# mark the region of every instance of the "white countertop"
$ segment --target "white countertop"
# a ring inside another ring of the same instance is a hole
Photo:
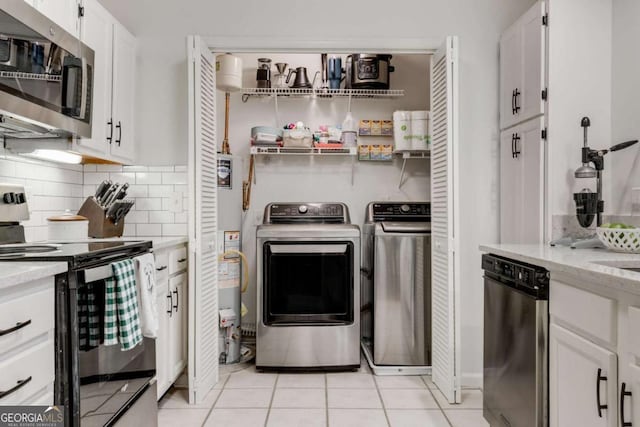
[[[603,249],[574,249],[564,246],[551,247],[547,244],[488,244],[480,246],[480,251],[518,260],[543,267],[549,270],[553,279],[554,272],[569,274],[593,282],[599,282],[606,286],[625,291],[640,294],[640,272],[625,270],[617,267],[627,267],[640,268],[640,254],[619,253]]]
[[[3,288],[18,285],[58,274],[67,271],[67,262],[2,262],[0,265],[0,288]]]

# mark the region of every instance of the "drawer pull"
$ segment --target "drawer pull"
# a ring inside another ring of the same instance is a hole
[[[13,393],[21,388],[25,385],[32,380],[32,376],[29,376],[29,377],[23,380],[21,380],[17,381],[17,385],[10,389],[5,391],[0,391],[0,399],[1,399]]]
[[[31,324],[31,319],[28,320],[24,322],[18,323],[13,327],[8,329],[2,330],[0,330],[0,336],[3,336],[16,331],[30,324]]]
[[[162,271],[167,269],[168,268],[165,264],[165,266],[162,266],[155,269],[158,271]]]
[[[187,259],[186,258],[182,258],[177,261],[178,263],[182,263],[186,262]]]
[[[608,408],[608,404],[601,404],[600,386],[600,382],[603,381],[607,381],[607,377],[602,375],[602,369],[598,368],[597,374],[596,391],[597,407],[598,415],[601,419],[602,417],[602,410]]]

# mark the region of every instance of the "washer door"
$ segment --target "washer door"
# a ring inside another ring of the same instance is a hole
[[[305,241],[303,242],[266,242],[263,247],[264,265],[263,321],[265,325],[351,324],[354,320],[354,246],[352,242],[339,241],[335,242],[321,242]]]

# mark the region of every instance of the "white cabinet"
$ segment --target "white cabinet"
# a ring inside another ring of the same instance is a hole
[[[539,117],[516,126],[501,133],[500,150],[500,188],[501,200],[500,205],[501,243],[537,243],[543,241],[544,195],[544,165],[545,141],[542,136],[544,117]]]
[[[55,374],[54,322],[55,316],[54,278],[50,277],[2,289],[0,304],[0,405],[53,404],[53,389]]]
[[[92,137],[76,139],[76,149],[83,154],[127,164],[133,163],[135,159],[134,130],[134,93],[136,39],[100,5],[97,0],[85,0],[85,9],[82,28],[82,41],[95,51],[92,124]]]
[[[76,37],[79,37],[79,12],[80,0],[25,0],[25,1],[66,31]]]
[[[500,41],[500,128],[504,129],[544,113],[543,89],[545,91],[546,69],[546,25],[542,22],[545,15],[545,2],[538,2],[504,32]]]
[[[606,427],[640,425],[640,343],[637,332],[640,328],[640,295],[611,290],[596,281],[559,273],[562,277],[562,282],[555,279],[551,282],[549,300],[550,304],[549,373],[549,393],[550,427],[579,426],[599,426]],[[557,275],[552,271],[552,279]]]
[[[186,247],[182,245],[171,248],[155,251],[156,266],[157,296],[159,323],[159,329],[156,344],[157,398],[161,398],[181,374],[186,366],[187,344],[187,284],[186,263],[180,263],[180,270],[171,271],[170,260],[181,259],[180,255],[186,253]]]
[[[617,422],[617,406],[616,402],[617,384],[617,358],[616,354],[591,342],[568,330],[555,324],[550,325],[550,334],[549,377],[550,427],[574,426],[589,427],[615,427]]]

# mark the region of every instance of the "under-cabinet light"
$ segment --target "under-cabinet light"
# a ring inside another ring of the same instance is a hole
[[[37,158],[50,161],[63,163],[74,164],[80,164],[82,160],[82,156],[77,154],[64,151],[57,150],[43,149],[37,149],[30,153],[24,153],[23,155]]]

